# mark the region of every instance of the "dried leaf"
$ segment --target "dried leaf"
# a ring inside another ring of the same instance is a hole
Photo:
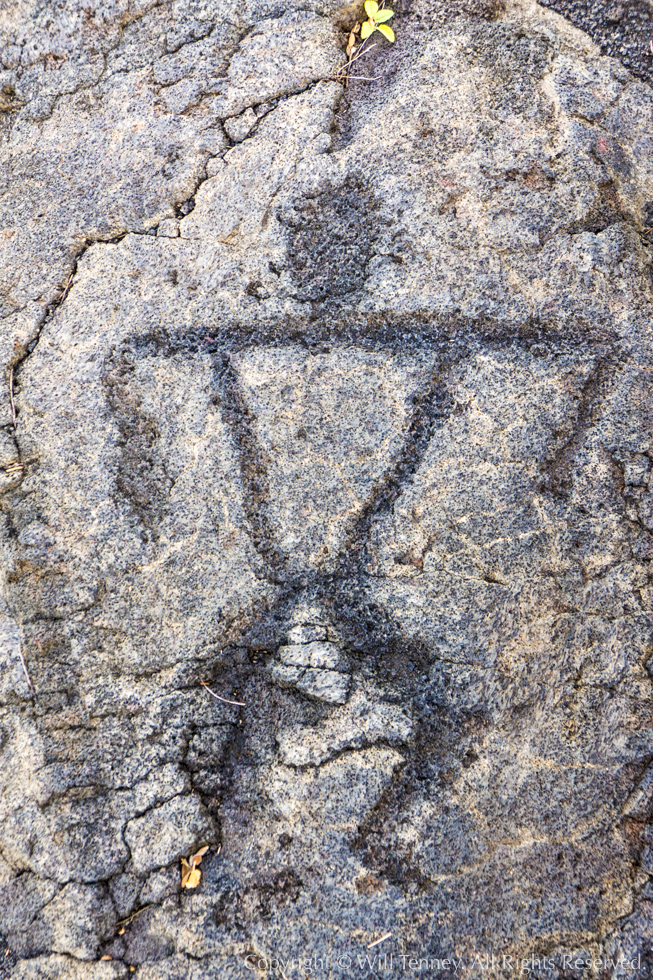
[[[182,871],[181,888],[195,888],[199,884],[201,877],[201,871],[195,867],[191,867],[185,859],[182,859]]]
[[[191,856],[190,860],[190,864],[192,868],[196,868],[201,862],[202,858],[208,851],[208,846],[204,846],[193,855]]]
[[[190,873],[185,886],[187,888],[196,888],[201,880],[201,871],[198,869],[193,869]]]
[[[104,954],[104,955],[100,957],[100,961],[110,961],[112,960],[112,956],[108,954]]]
[[[201,862],[202,858],[208,851],[208,846],[204,846],[191,856],[189,860],[181,858],[181,888],[196,888],[201,879],[201,872],[198,867]]]
[[[184,888],[186,887],[192,871],[193,869],[186,859],[182,857],[181,862],[181,887]]]

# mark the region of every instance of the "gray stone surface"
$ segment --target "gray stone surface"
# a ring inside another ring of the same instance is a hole
[[[621,3],[610,0],[539,0],[543,5],[562,14],[578,27],[588,32],[600,47],[602,53],[616,57],[637,76],[649,82],[653,81],[653,51],[650,46],[653,29],[653,0],[627,0]]]
[[[183,856],[188,855],[215,838],[213,825],[200,800],[193,796],[177,796],[160,806],[149,809],[142,817],[129,821],[125,828],[125,840],[129,847],[134,871],[138,874],[171,864]]]
[[[41,913],[44,923],[50,927],[52,934],[52,949],[56,952],[69,954],[77,959],[88,960],[97,959],[101,943],[113,932],[115,920],[113,905],[104,887],[81,885],[69,883],[44,907]]]
[[[650,971],[653,907],[651,626],[653,614],[652,131],[653,91],[560,17],[531,0],[397,3],[395,46],[379,43],[346,88],[335,76],[358,7],[333,2],[66,0],[48,5],[24,0],[0,8],[2,328],[0,687],[0,933],[8,942],[7,972],[22,980],[211,980],[259,976],[340,980],[381,975],[422,972],[465,978],[520,975],[519,959],[544,955],[549,977],[626,977],[633,958]],[[199,888],[182,891],[179,860],[206,843]]]

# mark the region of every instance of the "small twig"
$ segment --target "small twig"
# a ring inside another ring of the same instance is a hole
[[[238,706],[246,706],[246,703],[233,700],[227,699],[216,694],[211,690],[205,682],[201,682],[202,686],[204,686],[210,695],[211,695],[218,700],[225,703]]]
[[[336,77],[341,77],[344,72],[345,74],[345,79],[349,77],[348,73],[352,65],[365,55],[369,54],[377,45],[373,44],[366,48],[367,39],[356,54],[352,50],[352,52],[347,63],[340,68],[336,73]]]
[[[10,371],[9,384],[9,390],[13,424],[13,429],[16,430],[17,424],[17,417],[15,405],[14,394],[14,366],[12,366]]]
[[[22,648],[22,644],[20,644],[19,649],[19,653],[24,673],[29,687],[34,697],[36,697],[36,693],[33,685],[30,678],[26,662]]]
[[[388,932],[380,938],[376,940],[369,944],[366,948],[371,949],[382,943],[386,940],[392,937],[392,933]]]
[[[72,286],[75,273],[75,269],[73,269],[70,274],[67,283],[61,296],[58,301],[58,305],[62,304],[66,298]]]
[[[117,927],[118,926],[131,923],[135,918],[144,912],[153,907],[157,903],[151,903],[133,913],[128,917],[115,923]]]
[[[346,76],[350,79],[359,80],[364,80],[373,81],[380,80],[384,77],[390,73],[384,73],[378,76],[364,76],[350,75]]]
[[[355,40],[356,42],[356,31],[358,27],[358,22],[350,32],[347,47],[346,46],[347,62],[345,69],[344,84],[345,90],[348,86],[348,69],[352,62],[352,59],[356,50]],[[337,76],[339,76],[342,69],[337,72]]]
[[[368,37],[361,45],[357,52],[355,45],[347,48],[348,60],[346,64],[342,66],[336,73],[336,78],[342,78],[344,73],[345,88],[346,87],[349,76],[349,72],[353,64],[363,56],[367,54],[377,46],[374,44],[366,48],[369,40]],[[350,37],[350,45],[353,38],[353,31]]]
[[[371,38],[367,38],[362,44],[360,48],[352,60],[352,64],[353,63],[358,60],[365,55],[369,54],[373,50],[378,46],[375,42],[370,44]]]

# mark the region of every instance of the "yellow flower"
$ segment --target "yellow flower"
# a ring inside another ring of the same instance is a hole
[[[394,11],[387,9],[380,9],[376,0],[365,0],[364,8],[369,19],[361,26],[361,39],[366,40],[373,32],[379,30],[391,43],[396,39],[393,31],[385,22],[394,17]]]

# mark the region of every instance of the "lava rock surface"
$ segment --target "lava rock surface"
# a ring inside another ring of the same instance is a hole
[[[253,975],[338,980],[423,971],[462,979],[523,975],[523,961],[540,956],[553,980],[586,976],[588,960],[606,978],[653,970],[653,758],[651,638],[653,619],[653,274],[653,89],[561,16],[531,0],[397,3],[394,46],[380,40],[345,88],[338,73],[358,9],[330,0],[110,0],[19,1],[0,10],[2,400],[0,424],[0,930],[5,974],[23,980],[242,980]],[[181,861],[205,847],[197,889],[181,888]]]

